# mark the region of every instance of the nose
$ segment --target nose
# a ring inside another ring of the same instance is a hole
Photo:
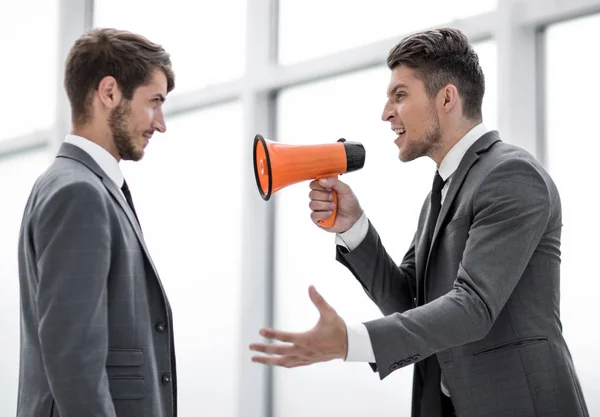
[[[166,123],[163,116],[162,112],[156,116],[153,124],[154,130],[164,133],[166,132]]]
[[[382,121],[386,122],[392,120],[390,119],[394,117],[394,109],[390,102],[388,100],[385,105],[383,111],[381,118],[382,118]]]

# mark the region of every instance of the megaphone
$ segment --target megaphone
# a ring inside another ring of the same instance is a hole
[[[270,199],[271,195],[285,187],[302,181],[335,176],[360,169],[364,166],[365,156],[365,150],[362,144],[357,142],[349,142],[342,138],[335,143],[314,145],[290,145],[267,140],[259,134],[254,137],[253,155],[254,169],[256,182],[260,195],[265,201]],[[337,212],[337,193],[333,190],[333,202],[335,206],[333,213],[329,218],[318,221],[319,225],[325,228],[331,228],[334,224]]]

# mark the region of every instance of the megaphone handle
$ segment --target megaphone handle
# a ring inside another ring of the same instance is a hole
[[[332,189],[331,192],[333,196],[332,202],[334,205],[331,216],[325,219],[317,221],[319,225],[324,228],[329,228],[333,227],[336,219],[337,211],[338,196],[336,191]],[[336,174],[331,174],[329,175],[318,176],[316,179],[318,180],[322,178],[334,177],[336,178],[339,176]]]

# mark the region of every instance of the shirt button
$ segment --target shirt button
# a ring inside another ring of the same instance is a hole
[[[166,324],[164,322],[160,322],[155,325],[155,327],[156,331],[160,333],[165,332],[166,330]]]
[[[165,373],[165,375],[164,373],[161,379],[164,385],[168,385],[171,381],[171,375],[169,373]]]

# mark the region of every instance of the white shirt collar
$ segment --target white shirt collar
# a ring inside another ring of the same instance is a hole
[[[85,138],[76,135],[68,134],[64,141],[78,147],[90,155],[90,156],[116,185],[120,189],[122,186],[124,181],[124,177],[117,161],[109,152],[99,145]]]
[[[468,149],[482,136],[486,133],[490,131],[482,122],[474,127],[468,132],[451,148],[442,161],[439,167],[438,171],[443,180],[445,181],[455,172]]]

